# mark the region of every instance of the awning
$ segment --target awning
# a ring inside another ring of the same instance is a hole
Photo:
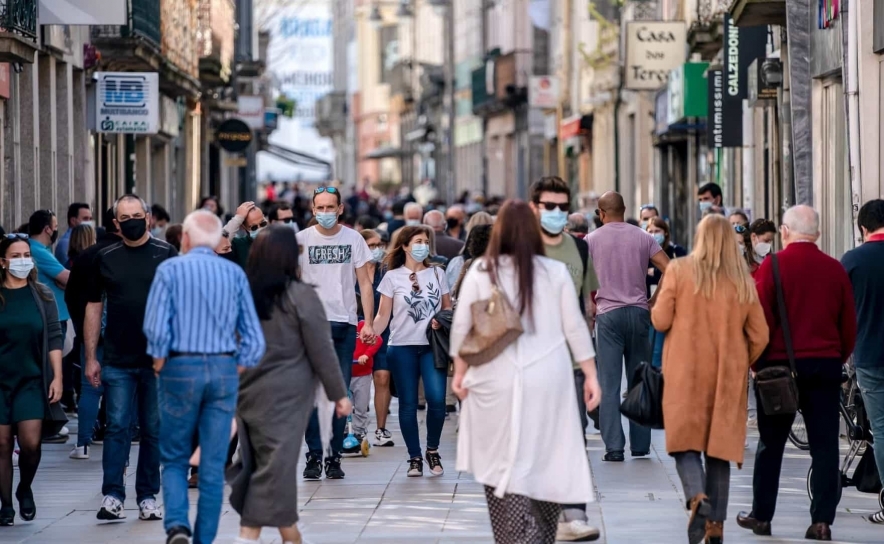
[[[363,159],[372,160],[379,160],[389,158],[404,158],[413,155],[414,151],[412,151],[401,148],[389,146],[384,146],[375,149],[363,156]]]

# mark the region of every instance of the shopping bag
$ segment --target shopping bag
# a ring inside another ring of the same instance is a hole
[[[655,429],[664,429],[662,404],[663,386],[663,377],[661,371],[649,363],[643,361],[636,370],[632,388],[628,392],[620,407],[621,413],[629,419],[640,425]]]

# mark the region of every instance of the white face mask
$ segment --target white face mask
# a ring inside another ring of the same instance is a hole
[[[19,279],[26,279],[35,266],[32,258],[14,258],[8,260],[8,270],[11,275]]]

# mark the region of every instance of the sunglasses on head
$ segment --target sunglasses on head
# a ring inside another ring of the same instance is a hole
[[[551,202],[539,201],[538,204],[548,211],[552,211],[557,208],[562,211],[566,213],[570,211],[570,203],[557,203]]]
[[[254,232],[258,230],[259,229],[267,227],[268,223],[266,219],[262,220],[259,224],[253,225],[249,227],[248,228],[249,231]]]
[[[27,240],[29,239],[29,235],[21,233],[11,233],[4,236],[8,239],[16,239]]]
[[[229,238],[229,233],[226,231],[222,231],[222,234],[221,234],[223,238]]]
[[[745,226],[737,224],[738,225],[734,225],[734,229],[736,233],[741,234],[745,233],[748,230]]]
[[[417,275],[414,271],[409,275],[409,279],[412,283],[412,290],[414,293],[418,293],[422,291],[417,281]]]
[[[314,195],[321,194],[321,193],[326,192],[330,194],[336,194],[340,192],[334,187],[319,187],[314,190]]]

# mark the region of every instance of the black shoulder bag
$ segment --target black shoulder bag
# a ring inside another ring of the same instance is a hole
[[[770,416],[777,415],[795,414],[799,409],[796,375],[795,358],[778,259],[776,255],[771,255],[777,300],[779,318],[788,359],[789,366],[780,365],[770,366],[758,371],[755,380],[759,398],[765,414]]]

